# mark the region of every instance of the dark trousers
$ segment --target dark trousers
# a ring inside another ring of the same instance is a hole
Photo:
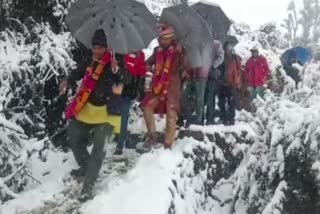
[[[206,111],[205,118],[207,122],[206,123],[207,125],[214,124],[215,122],[214,120],[217,115],[216,114],[216,99],[218,95],[219,89],[218,81],[216,80],[210,80],[210,79],[207,81],[206,90],[205,96],[206,98],[205,102],[206,106]]]
[[[105,124],[91,125],[80,122],[76,120],[71,120],[68,129],[69,143],[75,158],[80,167],[86,168],[86,173],[82,191],[82,193],[86,193],[90,194],[98,177],[101,166],[102,166],[103,160],[106,154],[106,144],[112,141],[113,129],[111,125],[107,123]],[[93,146],[91,156],[88,151],[87,146],[92,142]]]
[[[296,89],[298,86],[299,82],[303,81],[302,80],[301,76],[298,69],[296,68],[291,64],[285,64],[283,67],[286,72],[286,74],[294,80],[296,84]]]
[[[220,86],[219,91],[219,100],[218,104],[220,109],[221,115],[221,119],[225,125],[233,125],[235,120],[235,116],[236,110],[240,108],[240,94],[239,90],[230,87],[224,86]]]
[[[197,79],[199,80],[192,80],[185,83],[185,86],[183,91],[182,102],[182,114],[184,119],[186,119],[188,124],[192,124],[201,125],[203,124],[203,120],[205,92],[206,84],[207,80]]]
[[[129,97],[125,96],[127,97],[122,97],[121,108],[120,106],[121,120],[121,125],[120,134],[117,141],[117,149],[123,150],[121,149],[123,149],[128,136],[128,122],[130,109],[133,99]]]

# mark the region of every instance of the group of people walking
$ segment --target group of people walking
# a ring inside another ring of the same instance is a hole
[[[146,139],[143,147],[147,152],[158,143],[154,115],[158,113],[166,115],[166,127],[163,145],[165,149],[171,149],[175,141],[177,121],[186,121],[188,125],[192,124],[201,125],[205,124],[209,125],[216,124],[218,116],[223,124],[230,125],[235,123],[235,111],[240,108],[241,89],[246,86],[252,100],[258,95],[263,96],[264,87],[267,81],[270,71],[267,61],[259,52],[258,48],[252,48],[252,57],[247,61],[246,65],[242,67],[242,58],[233,52],[233,45],[226,41],[224,45],[219,40],[214,40],[214,48],[211,65],[206,68],[191,68],[188,63],[184,47],[175,40],[175,31],[173,27],[166,25],[161,25],[158,38],[159,46],[154,49],[152,56],[147,59],[142,51],[121,55],[114,55],[112,50],[108,48],[107,37],[103,30],[97,30],[92,39],[92,61],[88,64],[86,69],[79,69],[72,72],[67,78],[60,83],[59,89],[61,94],[66,94],[69,86],[82,79],[82,81],[77,93],[66,109],[65,116],[69,119],[68,128],[69,144],[80,168],[71,172],[72,176],[84,178],[83,188],[79,199],[84,201],[92,197],[92,191],[104,158],[106,154],[106,145],[114,140],[114,133],[118,133],[117,146],[114,155],[121,155],[128,135],[127,127],[130,107],[133,101],[137,99],[141,101],[147,132]],[[145,87],[145,79],[147,71],[153,73],[150,87]],[[91,156],[88,151],[87,146],[93,144]],[[216,99],[221,113],[217,115],[216,105]]]
[[[212,62],[209,68],[193,68],[188,70],[188,78],[185,84],[182,101],[184,108],[180,122],[187,120],[187,126],[191,124],[198,125],[211,125],[219,123],[226,125],[233,125],[235,122],[235,111],[250,105],[254,98],[258,95],[262,97],[269,77],[270,71],[267,60],[264,56],[260,55],[257,47],[253,47],[251,50],[252,55],[247,62],[243,65],[241,57],[234,53],[233,44],[227,41],[223,45],[219,40],[214,40],[214,55],[212,58]],[[245,101],[246,91],[249,95],[249,99]]]

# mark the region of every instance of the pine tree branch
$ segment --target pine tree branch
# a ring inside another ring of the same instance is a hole
[[[6,194],[13,198],[17,198],[18,196],[19,195],[15,193],[8,188],[7,185],[6,186],[0,177],[0,189],[3,189]]]
[[[31,106],[28,107],[24,106],[26,107],[21,107],[7,108],[0,111],[0,113],[4,113],[20,110],[33,110],[39,108],[37,109],[42,109],[39,107],[34,107],[36,106],[31,107]]]
[[[18,130],[11,127],[5,126],[5,125],[0,123],[0,127],[2,127],[10,130],[22,135],[24,135],[26,134]],[[22,139],[26,140],[28,138],[21,136]]]
[[[32,175],[29,174],[27,170],[25,164],[26,166],[26,162],[25,162],[22,167],[21,167],[16,171],[17,172],[10,174],[14,176],[8,176],[5,178],[10,177],[10,179],[5,179],[4,183],[5,181],[5,183],[12,179],[13,178],[23,170],[24,170],[25,175],[29,177],[41,185],[42,184],[41,181],[40,181],[32,176]],[[9,148],[4,147],[5,150],[16,158],[19,158],[16,154],[8,149]]]

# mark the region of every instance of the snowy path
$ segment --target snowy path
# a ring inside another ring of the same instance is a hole
[[[145,214],[166,214],[170,208],[174,209],[177,214],[190,213],[186,211],[197,209],[196,200],[201,201],[203,196],[201,192],[204,188],[207,179],[205,170],[198,175],[194,174],[195,163],[189,158],[185,158],[186,154],[193,154],[194,148],[198,147],[211,152],[212,145],[207,138],[206,143],[197,141],[192,138],[185,138],[181,140],[178,140],[176,145],[172,151],[162,149],[158,149],[146,154],[140,156],[134,151],[129,151],[127,154],[129,161],[110,163],[110,156],[107,157],[97,184],[95,190],[96,195],[94,199],[82,205],[77,202],[76,197],[79,193],[80,189],[80,185],[68,178],[68,174],[76,165],[71,153],[52,153],[48,155],[48,161],[39,165],[33,164],[37,178],[41,177],[43,184],[34,189],[21,194],[19,198],[12,200],[0,207],[0,213],[12,214],[17,213],[21,214],[28,213],[38,214],[43,213],[50,214],[57,213],[112,214],[130,214],[134,209],[134,213]],[[233,184],[222,179],[222,182],[217,186],[213,193],[218,198],[210,203],[218,213],[226,213],[230,207],[223,205],[231,203]],[[191,127],[195,131],[201,131],[207,134],[214,133],[218,133],[226,138],[230,138],[228,142],[236,144],[233,138],[226,133],[236,133],[240,135],[243,131],[248,132],[251,138],[255,134],[248,125],[239,125],[231,127],[218,126],[212,127]],[[221,159],[222,163],[226,160],[223,153],[216,145],[216,150],[213,155],[215,159]],[[240,143],[238,147],[234,147],[234,152],[238,152],[242,149]],[[110,151],[113,151],[113,145],[110,145]],[[62,180],[68,180],[66,183]]]
[[[79,206],[76,198],[79,193],[80,185],[75,181],[70,178],[69,173],[72,169],[78,167],[71,152],[67,153],[48,151],[47,160],[43,162],[33,156],[33,158],[31,166],[33,167],[31,170],[34,177],[40,180],[42,184],[24,193],[20,194],[18,198],[9,201],[0,206],[0,213],[10,214],[39,213],[65,213],[66,209]],[[137,153],[128,151],[127,153],[129,162],[113,162],[109,165],[111,152],[107,156],[101,174],[99,181],[102,185],[110,179],[114,177],[119,177],[135,164]],[[110,151],[114,151],[114,145],[110,145]],[[96,189],[99,189],[98,184]]]

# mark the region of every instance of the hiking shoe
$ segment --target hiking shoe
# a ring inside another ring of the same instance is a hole
[[[71,176],[77,178],[84,177],[86,172],[86,171],[84,167],[80,167],[79,169],[73,169],[70,173]]]
[[[177,126],[180,127],[185,127],[185,122],[183,118],[179,117],[176,123]]]
[[[84,183],[81,191],[80,196],[78,196],[78,201],[81,202],[86,202],[88,200],[93,198],[93,185],[87,184],[89,183]]]
[[[88,194],[82,194],[78,197],[78,201],[82,203],[83,203],[89,200],[90,199],[92,199],[92,196]]]
[[[118,147],[113,154],[115,156],[119,156],[123,155],[123,153],[122,149],[118,149]]]

